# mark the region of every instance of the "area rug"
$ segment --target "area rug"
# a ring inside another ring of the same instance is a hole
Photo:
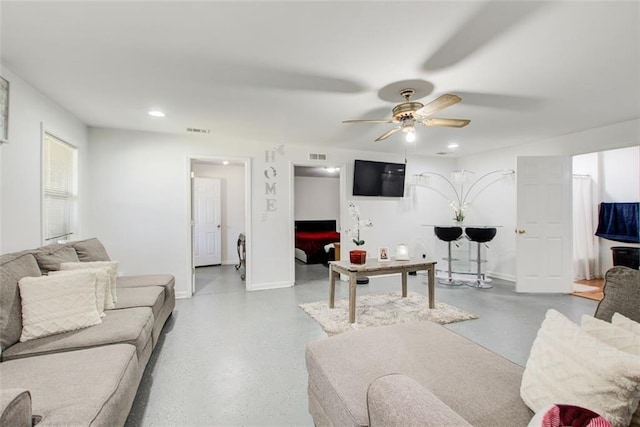
[[[360,329],[373,326],[378,326],[415,321],[421,321],[426,320],[441,324],[445,324],[467,320],[477,319],[477,316],[441,302],[436,301],[434,309],[428,309],[428,298],[422,295],[410,291],[406,298],[402,298],[400,292],[383,294],[357,295],[356,308],[356,323],[352,324],[348,323],[348,298],[335,299],[335,309],[328,309],[328,300],[316,302],[300,304],[300,308],[318,323],[328,335],[333,335],[353,329]]]

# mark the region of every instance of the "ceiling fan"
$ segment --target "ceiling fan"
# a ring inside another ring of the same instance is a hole
[[[382,141],[398,131],[405,133],[407,142],[411,142],[415,141],[415,125],[420,124],[426,126],[461,128],[469,124],[471,120],[463,119],[435,118],[428,118],[432,115],[461,101],[460,97],[450,94],[445,94],[425,105],[420,102],[410,100],[410,97],[415,93],[414,89],[407,88],[400,91],[400,95],[404,97],[405,101],[395,106],[392,110],[393,118],[386,120],[346,120],[342,123],[396,123],[399,125],[378,137],[375,141]]]

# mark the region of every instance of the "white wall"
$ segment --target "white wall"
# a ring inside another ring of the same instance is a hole
[[[637,146],[640,142],[640,120],[636,119],[618,124],[538,141],[500,150],[459,158],[457,167],[475,171],[480,174],[491,170],[508,168],[515,169],[517,156],[568,156],[624,147]],[[499,191],[489,191],[478,199],[465,222],[474,223],[490,223],[503,225],[488,252],[488,270],[493,276],[512,280],[516,278],[515,261],[516,244],[514,231],[516,226],[516,199],[515,186],[503,188]]]
[[[79,176],[79,234],[72,238],[77,239],[84,237],[85,224],[83,223],[86,201],[88,174],[88,129],[82,122],[38,91],[5,67],[0,67],[0,74],[10,82],[9,143],[0,145],[0,195],[2,212],[0,216],[0,252],[3,253],[38,247],[42,244],[41,193],[41,159],[42,155],[41,140],[42,132],[41,123],[47,131],[68,143],[78,148]]]
[[[194,163],[191,168],[196,177],[218,178],[221,182],[221,220],[222,264],[238,264],[237,244],[237,240],[240,233],[245,233],[245,173],[244,166],[232,164],[227,165],[199,163]]]
[[[317,177],[297,176],[294,181],[295,207],[294,206],[295,220],[336,220],[337,230],[340,230],[340,185],[339,177]]]
[[[126,274],[156,273],[167,272],[175,275],[178,296],[188,296],[189,271],[188,266],[189,223],[188,219],[189,157],[231,156],[251,158],[251,207],[247,211],[251,219],[251,226],[247,233],[248,267],[246,284],[248,289],[263,289],[293,285],[293,208],[291,204],[293,164],[308,163],[308,148],[287,145],[277,152],[278,143],[225,140],[223,144],[216,136],[185,136],[107,129],[90,129],[91,195],[88,216],[89,230],[102,239],[114,258],[121,261],[121,269]],[[337,150],[329,153],[329,158],[317,165],[340,165],[344,174],[343,203],[352,200],[358,204],[364,217],[372,219],[374,227],[364,233],[367,249],[373,251],[379,246],[393,246],[398,243],[408,243],[412,249],[424,252],[433,231],[419,225],[450,220],[451,214],[445,203],[438,196],[419,189],[409,190],[405,198],[351,197],[353,159],[402,161],[403,155],[390,159],[390,154]],[[428,170],[449,173],[454,167],[455,161],[451,159],[412,159],[408,165],[408,178],[412,173]],[[268,194],[266,176],[271,176],[271,167],[277,170],[275,194]],[[347,210],[343,209],[340,216],[343,227],[351,225]],[[355,246],[343,235],[342,242],[345,254]],[[276,199],[276,211],[267,211],[267,199]]]

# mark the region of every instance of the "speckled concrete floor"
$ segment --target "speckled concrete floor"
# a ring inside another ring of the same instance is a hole
[[[299,303],[316,301],[328,298],[328,271],[325,267],[296,265],[297,286],[291,288],[245,293],[243,284],[233,266],[199,268],[196,277],[196,292],[193,298],[178,300],[173,315],[169,320],[147,367],[126,426],[312,426],[313,422],[307,411],[306,378],[304,351],[306,342],[327,337],[321,328],[298,307]],[[555,308],[577,322],[582,314],[593,314],[597,303],[587,299],[563,295],[515,294],[513,283],[495,280],[493,289],[479,290],[464,286],[451,288],[437,284],[436,299],[479,315],[479,319],[448,325],[453,330],[521,365],[525,364],[530,348],[547,308]],[[399,277],[372,277],[370,284],[358,287],[358,294],[398,291]],[[409,276],[409,290],[426,295],[425,275]],[[337,285],[337,298],[348,297],[348,285],[343,281]]]

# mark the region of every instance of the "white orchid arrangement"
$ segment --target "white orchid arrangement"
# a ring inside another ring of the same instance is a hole
[[[463,222],[465,217],[465,214],[470,205],[470,203],[466,202],[462,203],[454,201],[449,201],[449,205],[454,212],[454,218],[456,222]]]
[[[351,227],[344,232],[350,237],[351,237],[356,246],[364,245],[365,241],[360,239],[360,233],[361,229],[371,228],[373,224],[369,219],[363,221],[360,217],[360,211],[358,207],[352,202],[349,205],[349,209],[350,215],[355,222],[354,226]]]

